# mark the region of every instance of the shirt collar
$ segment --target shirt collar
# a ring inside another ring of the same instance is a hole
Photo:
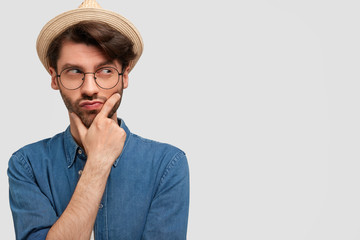
[[[126,133],[126,137],[122,152],[121,153],[117,159],[115,161],[113,165],[115,167],[116,167],[118,163],[124,154],[124,152],[125,152],[129,142],[130,142],[130,137],[131,133],[130,131],[123,120],[119,118],[118,119],[118,124],[119,124],[121,128],[123,128]]]
[[[71,136],[70,126],[68,126],[64,133],[64,143],[66,159],[67,164],[68,168],[71,168],[76,158],[76,154],[78,150],[80,148],[75,141],[72,135]],[[115,161],[113,165],[115,168],[122,157],[125,150],[128,144],[130,137],[130,131],[123,120],[119,118],[118,117],[118,122],[119,126],[125,130],[126,134],[126,138],[123,149],[120,155]]]
[[[69,125],[64,133],[64,144],[66,160],[68,168],[70,168],[73,164],[75,160],[77,151],[78,151],[79,147],[75,141],[71,134],[70,127]]]

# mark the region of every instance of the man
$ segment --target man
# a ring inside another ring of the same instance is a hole
[[[116,111],[120,104],[124,89],[128,87],[129,74],[141,55],[142,49],[142,41],[138,32],[130,22],[118,14],[103,9],[94,1],[86,0],[78,9],[66,12],[56,17],[46,24],[38,37],[37,46],[39,57],[51,77],[51,87],[59,91],[69,112],[70,124],[66,131],[55,136],[26,146],[14,153],[10,160],[8,169],[10,202],[17,239],[88,239],[93,238],[98,239],[186,239],[189,197],[189,176],[186,156],[182,151],[170,145],[144,139],[130,132],[123,119],[118,118]]]

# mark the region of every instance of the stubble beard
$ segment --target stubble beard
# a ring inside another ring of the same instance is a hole
[[[107,100],[107,98],[105,97],[95,95],[91,96],[84,95],[79,99],[72,103],[70,99],[65,95],[63,93],[60,88],[60,93],[65,105],[69,112],[74,112],[81,120],[86,128],[90,128],[91,125],[96,116],[100,111],[101,110],[91,110],[87,111],[81,110],[80,106],[79,105],[81,101],[86,100],[96,100],[94,99],[101,100],[104,104]],[[120,105],[122,97],[120,99],[114,106],[110,112],[108,116],[108,118],[112,118],[113,116],[116,112]],[[123,94],[123,89],[121,89],[117,92],[122,96]]]

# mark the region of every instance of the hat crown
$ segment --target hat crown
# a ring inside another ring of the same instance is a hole
[[[97,0],[84,0],[84,2],[78,7],[81,8],[101,8],[101,6],[95,1]]]

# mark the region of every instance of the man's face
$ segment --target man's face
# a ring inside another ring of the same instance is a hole
[[[80,88],[73,90],[68,90],[61,85],[60,81],[56,76],[57,74],[54,68],[50,68],[50,72],[52,77],[51,85],[54,90],[59,90],[66,106],[69,112],[74,112],[79,116],[85,126],[89,128],[94,119],[101,109],[104,104],[110,96],[117,92],[122,96],[123,89],[127,88],[128,84],[128,74],[129,68],[126,69],[118,84],[113,89],[102,89],[95,82],[93,74],[86,74],[84,82]],[[122,66],[117,60],[109,61],[97,47],[88,45],[81,43],[75,43],[71,41],[65,41],[62,46],[57,64],[58,74],[60,74],[63,69],[70,67],[75,67],[83,72],[93,72],[102,67],[115,67],[120,73],[122,70]],[[116,120],[116,111],[120,104],[120,102],[115,105],[109,117]]]

